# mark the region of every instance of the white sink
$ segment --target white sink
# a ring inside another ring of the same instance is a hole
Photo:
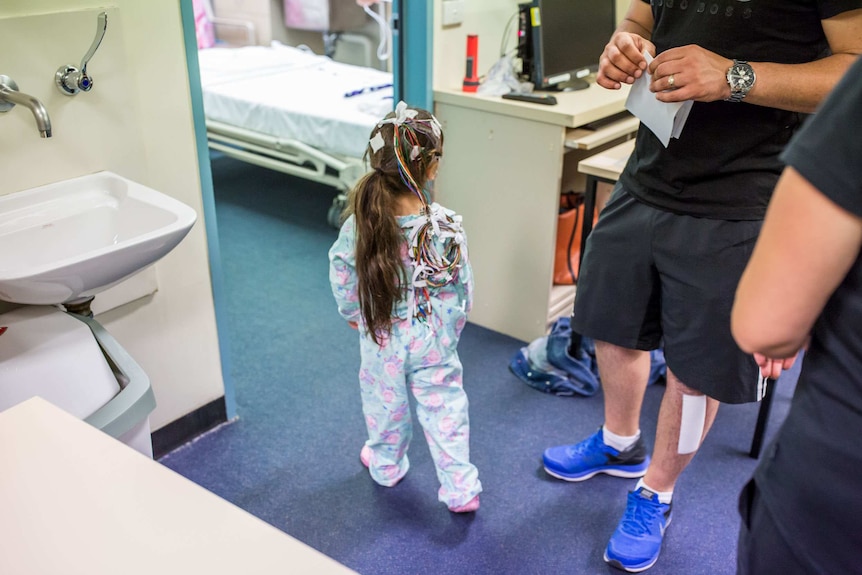
[[[196,211],[177,200],[111,172],[100,172],[6,195],[0,197],[0,300],[25,304],[59,304],[93,295],[125,279],[166,255],[184,238],[196,220]]]

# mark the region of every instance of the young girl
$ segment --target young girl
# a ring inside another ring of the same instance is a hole
[[[477,468],[469,462],[468,400],[462,385],[462,369],[456,347],[472,302],[472,273],[467,254],[467,247],[460,217],[436,203],[430,203],[425,185],[436,177],[442,152],[443,136],[439,122],[426,110],[408,108],[403,101],[372,130],[367,152],[372,170],[351,191],[346,219],[330,252],[330,282],[341,315],[360,332],[361,367],[359,375],[363,410],[369,437],[359,455],[374,481],[383,486],[394,486],[409,470],[407,451],[413,434],[408,389],[416,399],[416,413],[426,436],[441,486],[437,497],[453,512],[460,513],[478,510],[481,488]]]

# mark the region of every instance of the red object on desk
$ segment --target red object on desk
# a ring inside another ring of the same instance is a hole
[[[478,35],[467,35],[466,65],[466,73],[463,82],[463,92],[476,92],[480,83],[477,72],[478,54]]]

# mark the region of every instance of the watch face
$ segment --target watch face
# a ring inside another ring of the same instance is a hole
[[[744,65],[735,65],[732,69],[730,74],[732,82],[731,85],[732,91],[743,91],[751,87],[754,82],[754,76],[753,71],[750,66]]]

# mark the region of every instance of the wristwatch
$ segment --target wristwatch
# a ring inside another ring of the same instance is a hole
[[[752,67],[748,62],[734,59],[732,65],[727,71],[726,78],[731,90],[731,94],[727,101],[734,102],[740,102],[743,100],[754,85],[756,80],[756,75]]]

